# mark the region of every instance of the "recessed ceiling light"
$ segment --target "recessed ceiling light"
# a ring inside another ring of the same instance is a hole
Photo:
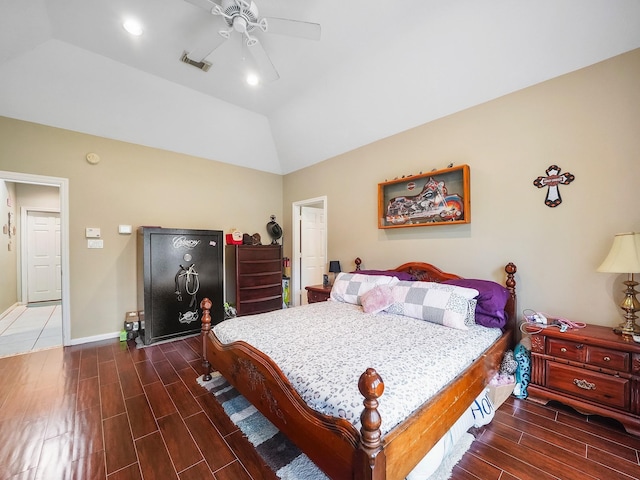
[[[137,20],[133,19],[126,19],[123,23],[123,25],[124,29],[132,35],[137,36],[138,36],[142,35],[143,31],[142,25]]]
[[[254,86],[258,85],[260,80],[258,76],[256,74],[252,73],[251,73],[247,75],[246,80],[246,81],[249,85]]]

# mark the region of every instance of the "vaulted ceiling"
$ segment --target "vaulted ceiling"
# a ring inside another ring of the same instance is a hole
[[[393,2],[354,0],[256,0],[260,16],[293,19],[321,24],[321,37],[319,41],[260,31],[253,31],[281,78],[252,87],[244,81],[245,68],[255,67],[252,52],[242,41],[243,35],[236,31],[211,54],[208,73],[179,60],[185,52],[198,52],[217,43],[219,30],[228,28],[223,18],[206,10],[209,0],[1,0],[0,5],[0,115],[281,174],[285,174],[424,123],[640,47],[640,0],[397,0]],[[121,25],[126,17],[138,18],[145,32],[139,37],[130,36]]]

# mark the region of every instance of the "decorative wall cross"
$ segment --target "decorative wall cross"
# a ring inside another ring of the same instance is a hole
[[[548,188],[545,200],[545,205],[552,207],[556,207],[562,203],[562,199],[559,190],[558,185],[562,184],[565,185],[571,183],[575,178],[575,176],[568,172],[560,174],[561,169],[556,165],[550,165],[546,171],[547,177],[539,176],[532,182],[536,187],[541,188],[547,186]]]

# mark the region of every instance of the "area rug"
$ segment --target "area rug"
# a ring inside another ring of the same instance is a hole
[[[225,412],[233,422],[244,434],[267,464],[275,473],[278,478],[285,480],[329,480],[327,476],[304,454],[233,387],[226,380],[219,372],[212,372],[212,379],[206,382],[199,376],[198,383],[211,392],[222,406]],[[450,478],[453,468],[467,451],[474,439],[473,435],[465,432],[439,466],[434,473],[425,480],[445,480]]]

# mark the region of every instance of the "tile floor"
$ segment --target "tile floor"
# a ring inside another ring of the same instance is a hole
[[[15,355],[62,345],[62,311],[60,302],[49,302],[41,304],[19,305],[0,319],[0,357]]]

